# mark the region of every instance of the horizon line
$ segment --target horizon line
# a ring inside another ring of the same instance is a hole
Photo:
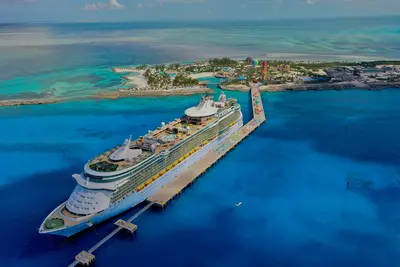
[[[237,22],[276,21],[297,21],[324,20],[347,19],[365,19],[372,18],[370,19],[389,18],[396,18],[400,17],[400,15],[390,14],[392,15],[371,15],[349,16],[327,17],[305,17],[283,18],[257,18],[253,19],[249,18],[243,19],[217,18],[213,19],[188,19],[184,18],[180,19],[174,19],[166,18],[162,19],[142,20],[125,20],[95,21],[30,21],[0,21],[0,26],[4,26],[4,24],[39,24],[43,23],[52,24],[61,24],[66,23],[70,24],[77,23],[127,23],[144,22],[148,23],[163,22],[181,22],[198,23],[221,22]]]

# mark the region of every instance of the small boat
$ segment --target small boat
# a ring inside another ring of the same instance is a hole
[[[239,207],[242,203],[243,202],[239,202],[234,205],[237,207]]]

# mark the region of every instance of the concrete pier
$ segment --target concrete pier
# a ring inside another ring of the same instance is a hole
[[[86,251],[81,251],[75,258],[76,262],[81,266],[88,266],[95,262],[95,256],[92,254]]]
[[[136,232],[138,228],[137,225],[130,223],[121,219],[119,219],[119,220],[115,222],[115,225],[124,229],[130,232],[130,234],[134,235]]]
[[[89,254],[93,254],[93,252],[99,248],[116,234],[121,230],[124,228],[122,226],[118,226],[118,227],[101,240],[95,245],[90,249],[88,251]],[[148,204],[138,212],[128,219],[126,222],[130,223],[131,222],[138,217],[144,212],[152,206],[152,203],[150,203]],[[77,260],[75,256],[75,261],[69,265],[69,267],[73,267],[80,263]],[[114,224],[117,224],[118,220],[117,222]]]
[[[155,207],[164,208],[170,200],[174,198],[182,192],[185,188],[189,186],[210,167],[215,164],[218,160],[224,156],[252,132],[262,124],[266,119],[263,107],[259,88],[257,84],[253,84],[251,88],[251,92],[253,115],[253,119],[229,137],[215,149],[209,152],[207,155],[190,166],[172,181],[166,185],[158,192],[147,199],[151,203],[153,203]]]

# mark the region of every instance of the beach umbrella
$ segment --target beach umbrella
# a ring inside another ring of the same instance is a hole
[[[255,59],[253,59],[252,63],[253,67],[256,67],[258,63],[259,62]]]

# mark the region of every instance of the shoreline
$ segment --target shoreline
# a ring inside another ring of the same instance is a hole
[[[207,78],[214,78],[214,73],[212,72],[204,72],[200,73],[195,73],[189,74],[189,78],[190,77],[194,79]]]
[[[198,88],[194,89],[184,89],[162,90],[131,91],[122,91],[104,92],[97,94],[84,97],[59,98],[51,99],[27,99],[15,100],[17,99],[9,100],[0,100],[0,107],[20,106],[27,105],[33,105],[50,104],[63,102],[95,99],[96,100],[116,99],[130,97],[145,97],[180,96],[200,94],[210,93],[214,93],[214,90],[207,88]]]
[[[0,107],[14,106],[31,105],[36,105],[47,104],[58,103],[62,101],[64,101],[60,98],[55,98],[53,99],[25,99],[17,100],[19,99],[1,100],[0,103]]]
[[[83,100],[93,99],[97,100],[106,99],[115,99],[132,97],[182,96],[209,93],[214,93],[214,90],[210,88],[204,87],[205,88],[186,89],[154,90],[149,90],[135,91],[131,89],[120,89],[116,91],[108,92],[102,92],[98,94],[84,97],[59,98],[49,99],[20,99],[0,100],[0,107],[31,105],[53,104],[61,102]],[[391,88],[400,88],[400,82],[388,82],[365,84],[350,82],[343,82],[339,83],[307,84],[278,84],[274,85],[260,86],[260,92],[279,92],[302,91],[313,91],[336,90],[349,90],[353,89],[368,90],[381,90]],[[223,90],[237,92],[246,92],[251,89],[246,85],[219,85],[219,88]]]
[[[161,90],[147,90],[137,91],[126,89],[122,89],[112,92],[105,92],[89,97],[93,99],[115,99],[127,97],[144,97],[149,96],[147,97],[166,96],[173,96],[190,95],[208,93],[212,93],[215,91],[209,88],[205,87],[203,88],[187,89],[183,89]]]
[[[367,90],[381,90],[387,88],[400,88],[400,82],[393,82],[371,83],[368,84],[356,82],[341,82],[339,83],[330,83],[308,84],[284,84],[268,85],[260,86],[260,92],[273,92],[296,91],[313,91],[336,90],[356,89]],[[246,92],[251,89],[246,85],[221,85],[219,86],[222,90],[233,91]]]

